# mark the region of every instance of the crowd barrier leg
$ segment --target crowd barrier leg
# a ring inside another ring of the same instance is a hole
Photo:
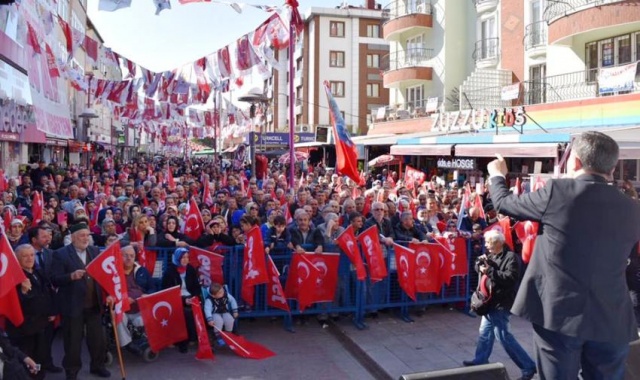
[[[368,327],[364,321],[365,309],[365,302],[366,298],[365,294],[365,288],[363,285],[363,281],[356,280],[356,293],[355,291],[356,310],[354,316],[353,322],[358,329],[361,330],[368,328]]]

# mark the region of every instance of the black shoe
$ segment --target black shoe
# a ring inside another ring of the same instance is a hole
[[[141,355],[142,353],[142,351],[139,346],[132,342],[123,347],[128,351],[136,355]]]
[[[77,380],[78,376],[77,377],[77,372],[68,372],[67,370],[65,379],[68,380]]]
[[[179,344],[178,347],[180,353],[187,353],[188,351],[188,344]]]
[[[111,374],[106,368],[102,368],[98,369],[92,370],[91,369],[90,374],[100,377],[104,378],[108,378],[112,375]]]
[[[59,373],[63,372],[63,368],[55,366],[56,365],[49,365],[51,366],[44,367],[44,371],[48,372],[49,373]]]
[[[524,375],[519,378],[518,380],[529,380],[533,379],[537,372],[535,369],[534,372],[528,375]]]
[[[464,366],[474,366],[479,364],[472,360],[465,360],[462,362]]]

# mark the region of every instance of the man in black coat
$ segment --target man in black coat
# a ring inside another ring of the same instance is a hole
[[[51,272],[53,264],[53,251],[48,248],[52,238],[52,231],[42,226],[29,228],[28,233],[29,241],[35,251],[35,266],[38,271],[43,274],[46,280],[47,284],[51,284]],[[56,373],[62,372],[62,368],[58,367],[54,365],[51,353],[51,346],[54,334],[54,322],[50,321],[46,327],[45,333],[48,343],[47,355],[42,363],[42,369],[47,372]]]
[[[512,312],[532,322],[538,369],[541,379],[576,379],[581,368],[583,377],[598,379],[622,379],[630,342],[639,339],[625,277],[628,256],[634,244],[640,240],[640,205],[609,184],[618,161],[619,149],[617,143],[606,135],[596,132],[585,132],[575,138],[567,164],[569,178],[551,180],[539,191],[518,196],[510,194],[505,177],[508,169],[501,155],[488,165],[490,191],[494,206],[499,212],[520,219],[541,222],[532,258],[519,289]]]
[[[101,377],[110,377],[110,373],[105,367],[106,345],[103,327],[101,321],[101,294],[98,283],[86,274],[86,267],[99,253],[99,249],[89,245],[90,232],[88,226],[82,222],[70,228],[72,243],[54,252],[51,279],[54,286],[58,287],[57,301],[56,305],[62,318],[62,325],[65,355],[63,359],[63,366],[66,372],[67,380],[76,380],[82,365],[81,358],[81,342],[86,329],[86,338],[91,360],[90,367],[90,373]]]

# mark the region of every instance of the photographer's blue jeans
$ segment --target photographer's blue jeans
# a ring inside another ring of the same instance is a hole
[[[479,330],[479,334],[474,361],[477,364],[487,364],[492,351],[494,342],[496,335],[505,350],[511,359],[522,371],[523,376],[527,376],[535,373],[536,365],[529,355],[516,340],[509,330],[509,322],[510,312],[506,310],[494,310],[482,317],[481,324]]]

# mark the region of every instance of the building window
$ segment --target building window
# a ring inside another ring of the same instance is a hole
[[[368,83],[366,89],[367,93],[367,97],[370,97],[377,98],[381,95],[379,93],[380,89],[380,85],[376,83],[370,83],[369,85]]]
[[[406,103],[405,110],[414,110],[423,106],[423,98],[424,100],[423,94],[424,94],[422,85],[417,86],[409,87],[406,90]]]
[[[636,33],[635,34],[635,61],[640,61],[640,32]],[[637,70],[636,77],[640,77],[640,65],[639,63]]]
[[[601,53],[601,67],[606,67],[614,65],[614,47],[612,38],[607,40],[599,41],[599,46]]]
[[[344,67],[345,65],[345,53],[342,51],[330,51],[330,67]]]
[[[68,16],[69,10],[69,0],[59,0],[57,10],[58,14],[64,21],[68,22],[69,20],[69,14]]]
[[[529,104],[538,104],[546,102],[546,96],[544,82],[546,75],[546,65],[544,64],[539,65],[531,66],[529,70]]]
[[[379,54],[368,54],[367,57],[367,67],[370,68],[379,68],[380,56]]]
[[[371,25],[367,25],[367,37],[376,38],[380,38],[380,25],[375,24]]]
[[[331,93],[332,93],[334,97],[345,97],[344,92],[345,82],[343,81],[331,81],[330,84]]]
[[[631,35],[626,35],[624,36],[616,37],[615,41],[616,49],[617,60],[616,64],[625,64],[631,62]]]
[[[71,27],[79,32],[81,32],[82,35],[86,34],[85,31],[85,27],[78,17],[75,12],[72,11],[71,26]]]
[[[330,24],[330,36],[333,37],[345,37],[345,23],[343,22],[335,21],[331,21]]]

